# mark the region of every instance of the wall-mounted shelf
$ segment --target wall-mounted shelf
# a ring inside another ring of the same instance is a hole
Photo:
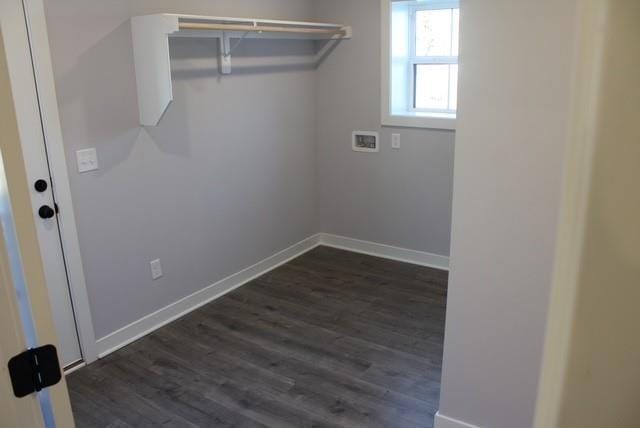
[[[173,98],[168,37],[203,37],[219,39],[219,65],[221,74],[231,74],[231,54],[238,43],[247,38],[296,39],[319,40],[338,40],[352,38],[352,27],[336,24],[295,21],[267,20],[263,19],[218,17],[175,14],[156,14],[132,17],[132,34],[140,120],[143,126],[156,126]],[[235,44],[230,43],[232,39],[236,39]]]

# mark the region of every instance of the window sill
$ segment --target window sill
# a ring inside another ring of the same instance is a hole
[[[382,116],[382,126],[395,127],[407,127],[431,129],[455,131],[456,127],[456,116],[449,114],[437,114],[413,112],[403,112],[396,114],[387,114]]]

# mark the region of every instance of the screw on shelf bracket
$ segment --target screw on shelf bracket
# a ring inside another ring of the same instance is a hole
[[[244,32],[244,33],[231,47],[231,36],[227,35],[227,33],[223,31],[220,39],[220,47],[219,45],[220,53],[220,66],[221,74],[231,74],[231,55],[236,49],[245,39],[249,33],[249,31]],[[253,26],[258,26],[255,22]]]

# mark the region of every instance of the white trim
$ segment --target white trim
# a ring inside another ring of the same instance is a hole
[[[59,216],[60,231],[65,257],[70,288],[79,336],[79,340],[84,360],[89,363],[97,359],[94,332],[81,256],[69,182],[55,87],[44,8],[42,0],[24,0],[25,12],[29,25],[29,33],[37,87],[50,169],[55,187],[55,197],[61,210]]]
[[[385,125],[385,120],[389,118],[391,105],[390,88],[391,67],[390,58],[391,22],[391,15],[390,11],[391,7],[391,0],[381,0],[380,6],[381,8],[381,119],[382,125]]]
[[[589,0],[580,3],[577,16],[577,31],[574,48],[577,53],[573,61],[573,70],[572,102],[570,116],[570,131],[565,155],[562,200],[556,239],[554,270],[547,316],[543,359],[540,371],[535,417],[533,426],[537,428],[559,427],[566,400],[572,348],[575,344],[576,307],[580,292],[580,281],[583,274],[583,255],[586,248],[585,241],[590,201],[595,192],[593,186],[594,160],[600,135],[603,83],[607,78],[605,65],[606,42],[612,35],[606,30],[613,31],[609,13],[610,1]]]
[[[79,362],[79,363],[71,365],[68,369],[64,369],[64,375],[67,376],[84,367],[87,366],[87,363],[83,361]]]
[[[446,9],[459,8],[460,4],[460,0],[442,0],[444,1],[437,0],[427,1],[421,0],[423,1],[414,1],[412,6],[411,6],[414,11],[425,10],[433,10]]]
[[[253,265],[227,277],[207,287],[181,299],[124,327],[98,340],[97,345],[100,359],[165,325],[187,314],[260,276],[305,253],[320,245],[320,235],[316,234]]]
[[[139,339],[167,324],[232,291],[262,275],[321,245],[350,251],[448,271],[449,258],[443,256],[376,243],[323,233],[318,233],[249,267],[227,277],[207,287],[179,300],[124,327],[98,340],[96,345],[100,359]]]
[[[426,252],[402,248],[389,245],[360,240],[326,233],[320,233],[320,245],[326,246],[379,257],[433,268],[443,270],[449,270],[449,257]]]
[[[456,118],[437,117],[426,113],[414,112],[408,112],[404,115],[392,115],[388,112],[382,112],[381,125],[384,127],[406,127],[417,128],[434,129],[448,131],[456,131]],[[389,91],[387,88],[387,95]],[[386,105],[384,102],[382,106]]]
[[[438,411],[435,416],[434,424],[434,428],[479,428],[478,426],[467,423],[447,416],[443,415]]]

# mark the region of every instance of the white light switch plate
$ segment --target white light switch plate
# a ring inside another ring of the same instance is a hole
[[[153,281],[154,280],[158,279],[163,276],[160,259],[157,259],[150,262],[152,277]]]
[[[401,138],[400,134],[392,134],[392,138],[391,145],[392,149],[399,150],[400,148]]]
[[[79,150],[76,152],[77,160],[77,164],[79,173],[89,172],[90,171],[97,170],[98,168],[97,152],[95,148],[91,148],[89,149]]]

